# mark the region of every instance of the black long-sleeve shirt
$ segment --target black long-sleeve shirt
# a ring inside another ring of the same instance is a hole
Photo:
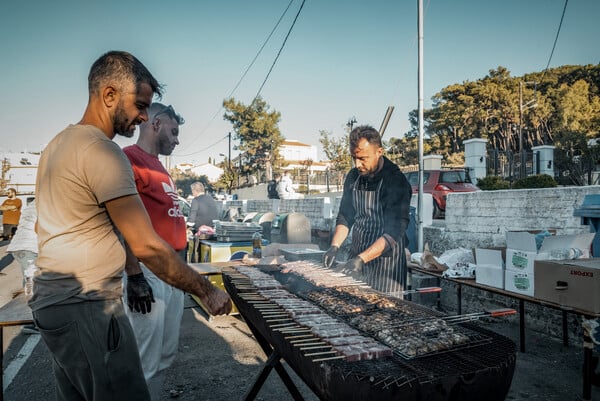
[[[360,176],[356,168],[351,169],[347,175],[344,184],[344,188],[339,212],[337,217],[336,224],[352,228],[356,212],[353,205],[352,194],[355,183],[358,179],[357,188],[376,191],[379,182],[383,180],[380,196],[384,218],[384,230],[383,234],[389,245],[390,240],[397,241],[404,237],[409,223],[410,215],[410,202],[412,194],[412,189],[406,178],[399,168],[387,158],[383,157],[384,162],[382,168],[372,176]]]

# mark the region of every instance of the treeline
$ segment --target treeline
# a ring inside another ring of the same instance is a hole
[[[583,184],[600,158],[600,148],[595,140],[600,138],[600,65],[564,66],[513,78],[504,66],[491,71],[482,79],[447,86],[434,96],[431,109],[424,110],[425,135],[424,142],[424,154],[439,154],[449,161],[460,159],[464,150],[463,141],[473,138],[484,138],[488,140],[488,152],[519,153],[522,147],[527,153],[533,146],[546,145],[556,146],[555,158],[556,168],[576,184]],[[417,109],[410,113],[411,130],[402,138],[391,138],[388,144],[388,155],[400,165],[418,164],[418,132]]]

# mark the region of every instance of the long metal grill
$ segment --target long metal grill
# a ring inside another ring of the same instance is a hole
[[[442,325],[466,337],[465,344],[450,344],[444,349],[424,349],[414,355],[402,348],[418,349],[415,345],[407,347],[402,335],[396,336],[397,344],[388,343],[395,353],[386,353],[386,340],[379,333],[386,329],[398,329],[412,324],[413,337],[422,337],[426,345],[432,337],[439,338],[440,328],[437,335],[424,333],[426,322],[437,321],[444,322],[444,315],[404,300],[384,296],[357,283],[337,288],[326,284],[316,285],[297,275],[275,269],[259,279],[251,279],[246,275],[232,269],[223,271],[225,285],[245,319],[251,322],[313,390],[323,400],[405,399],[432,400],[502,400],[508,391],[514,369],[516,352],[514,343],[506,338],[472,324]],[[338,336],[342,339],[356,336],[365,338],[354,345],[361,350],[357,353],[345,353],[313,331],[300,324],[306,317],[333,318],[359,333]],[[381,349],[370,352],[364,348],[375,344],[384,345]],[[337,302],[314,302],[318,298],[326,299],[340,297]],[[278,290],[281,298],[271,298]],[[494,388],[494,393],[490,395],[489,388]],[[347,305],[345,311],[340,305]]]

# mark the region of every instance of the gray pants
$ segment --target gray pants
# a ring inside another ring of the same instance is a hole
[[[91,301],[65,305],[50,306],[33,312],[34,319],[42,338],[53,355],[53,366],[56,382],[57,400],[62,401],[149,401],[150,397],[144,377],[134,334],[120,299],[101,301]]]

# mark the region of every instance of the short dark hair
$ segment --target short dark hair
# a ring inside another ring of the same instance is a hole
[[[376,146],[382,147],[381,137],[376,129],[371,126],[367,125],[363,125],[355,128],[350,132],[349,139],[350,149],[354,149],[358,146],[358,142],[363,138],[367,140],[371,144],[378,145]]]
[[[109,51],[96,60],[91,67],[88,77],[88,86],[89,94],[91,95],[98,91],[103,85],[110,84],[115,85],[119,90],[123,91],[128,84],[134,83],[137,91],[142,83],[148,84],[159,99],[162,95],[163,87],[137,58],[128,52],[120,51]]]

